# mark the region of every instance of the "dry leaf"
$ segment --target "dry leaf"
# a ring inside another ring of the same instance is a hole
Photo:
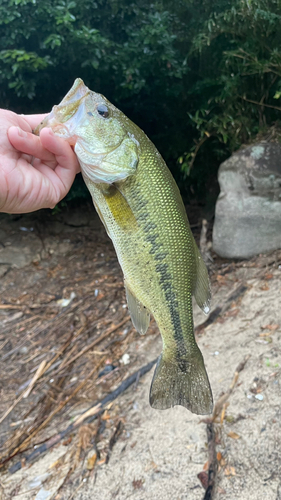
[[[233,308],[231,309],[227,312],[225,313],[225,317],[236,317],[238,314],[240,310],[239,308]]]
[[[209,467],[209,461],[208,461],[204,464],[203,469],[205,471],[207,471]]]
[[[139,480],[134,479],[132,482],[133,487],[136,491],[136,489],[141,489],[143,485],[144,481],[143,479],[137,479]]]
[[[221,286],[226,286],[227,284],[227,279],[226,277],[221,275],[217,275],[217,279],[216,277],[217,283]]]
[[[254,387],[250,388],[250,392],[254,393],[252,394],[257,394],[262,392],[262,387],[260,386],[256,386],[258,387]]]
[[[104,459],[99,460],[98,465],[102,465],[106,463],[106,458],[102,458]]]
[[[102,420],[109,420],[111,418],[110,415],[107,410],[106,410],[103,415],[102,418]]]
[[[222,456],[221,452],[217,452],[217,459],[219,462],[222,458]]]
[[[70,444],[72,442],[73,436],[71,436],[69,437],[62,442],[63,445],[66,446]]]
[[[79,430],[79,446],[84,450],[86,450],[90,445],[91,440],[94,435],[94,432],[90,424],[84,424]]]
[[[225,417],[226,409],[229,404],[224,404],[221,412],[220,423],[222,426]]]
[[[266,283],[260,287],[258,288],[262,291],[268,291],[269,289],[269,287],[267,283]]]
[[[277,324],[269,324],[265,325],[262,325],[261,328],[263,330],[267,329],[271,331],[276,331],[279,327],[281,325]]]
[[[94,468],[97,458],[97,452],[94,450],[89,457],[87,461],[87,465],[86,466],[88,470],[92,470]]]
[[[224,469],[224,474],[227,476],[235,476],[236,474],[235,468],[231,466],[227,466],[225,470]]]
[[[270,336],[270,333],[268,332],[263,333],[259,334],[259,337],[264,337],[265,338]]]
[[[201,483],[204,489],[206,490],[208,486],[208,473],[204,471],[203,471],[201,472],[197,475],[197,476]]]
[[[236,433],[232,431],[231,431],[227,434],[228,436],[229,437],[233,439],[240,439],[240,436]]]

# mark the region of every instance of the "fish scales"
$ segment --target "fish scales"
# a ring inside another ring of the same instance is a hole
[[[152,147],[151,155],[146,152],[140,158],[137,174],[134,178],[130,178],[118,187],[129,205],[136,219],[138,226],[137,231],[133,226],[131,231],[118,225],[118,217],[112,219],[112,213],[104,195],[104,188],[93,182],[90,188],[94,199],[102,214],[116,250],[124,275],[126,283],[138,298],[153,315],[161,331],[166,331],[164,342],[180,352],[185,350],[184,335],[188,335],[190,328],[182,329],[181,324],[186,325],[192,323],[191,298],[191,290],[195,272],[192,262],[192,244],[186,230],[188,228],[184,209],[179,213],[174,198],[178,195],[177,188],[168,170],[164,169],[165,178],[161,169],[163,160],[156,157]],[[185,303],[177,298],[183,294],[190,299]],[[193,332],[191,327],[190,345],[195,344]],[[146,174],[148,164],[150,176]],[[150,286],[153,276],[153,288]],[[159,207],[159,192],[161,202]]]
[[[134,324],[140,333],[145,333],[149,323],[149,313],[153,314],[163,339],[163,351],[158,361],[151,387],[150,402],[154,408],[163,409],[180,404],[199,414],[211,413],[212,407],[212,395],[202,356],[194,337],[192,298],[193,293],[199,305],[207,312],[210,296],[207,272],[192,235],[183,203],[177,186],[163,159],[153,144],[142,131],[102,96],[88,90],[81,80],[76,80],[74,86],[57,108],[61,111],[59,120],[51,114],[42,126],[52,126],[54,132],[70,141],[76,136],[75,150],[81,165],[82,174],[92,196],[94,204],[114,245],[123,272],[129,309]],[[107,118],[98,116],[103,105],[110,116],[108,123],[119,120],[116,126],[108,129],[115,141],[114,148],[108,147],[109,153],[98,160],[99,151],[89,154],[89,140],[91,145],[104,141],[104,150],[109,139],[100,130]],[[79,123],[74,127],[75,114],[64,122],[60,117],[70,100],[72,109],[76,94],[80,114]],[[129,173],[123,177],[122,164]],[[84,164],[88,153],[90,164]],[[93,116],[94,126],[87,116]],[[81,113],[82,100],[85,111]],[[118,134],[119,123],[123,126]],[[111,172],[114,163],[118,166]],[[87,128],[87,134],[80,133]],[[82,139],[78,143],[79,133]],[[88,141],[85,147],[85,136]],[[106,177],[110,170],[110,178]],[[88,132],[90,126],[92,134]]]

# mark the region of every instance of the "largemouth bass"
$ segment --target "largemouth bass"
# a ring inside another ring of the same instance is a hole
[[[151,313],[154,317],[162,336],[163,350],[158,360],[150,389],[150,403],[153,408],[164,409],[178,405],[184,406],[196,414],[207,414],[212,412],[212,394],[202,355],[195,341],[192,305],[192,294],[205,314],[209,312],[210,290],[207,270],[191,232],[186,213],[178,188],[162,157],[144,132],[103,96],[89,90],[79,78],[58,106],[53,107],[52,111],[37,128],[36,134],[44,127],[51,127],[54,133],[68,141],[72,145],[80,163],[83,177],[92,196],[95,207],[115,248],[123,272],[128,306],[133,324],[139,333],[144,334],[149,326]]]

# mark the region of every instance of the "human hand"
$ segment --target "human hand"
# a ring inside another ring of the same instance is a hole
[[[74,180],[75,176],[80,170],[77,158],[69,144],[61,138],[56,137],[50,129],[46,128],[42,129],[39,138],[31,132],[43,119],[47,115],[19,115],[7,110],[0,109],[0,212],[15,213],[27,213],[43,208],[53,208],[68,192]]]

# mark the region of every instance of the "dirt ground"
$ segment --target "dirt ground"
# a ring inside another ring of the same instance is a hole
[[[217,470],[213,499],[232,500],[260,499],[281,500],[281,426],[280,422],[281,324],[280,294],[281,290],[281,251],[259,256],[247,262],[232,262],[215,258],[210,268],[213,295],[212,310],[222,306],[220,314],[208,324],[198,307],[194,307],[194,325],[204,324],[197,332],[197,341],[202,351],[212,387],[215,403],[221,402],[212,423],[216,436],[213,442],[207,439],[207,425],[212,419],[194,415],[181,406],[161,412],[150,408],[148,398],[153,369],[106,407],[98,419],[91,423],[86,419],[52,447],[32,460],[26,458],[43,443],[77,421],[82,414],[116,388],[131,374],[161,354],[161,339],[153,321],[146,336],[140,337],[132,327],[126,307],[121,273],[112,247],[91,205],[85,205],[83,209],[52,215],[48,212],[23,216],[2,215],[0,221],[0,463],[0,499],[72,500],[99,499],[169,500],[206,499],[204,490],[213,448]],[[236,289],[236,298],[228,300]],[[12,473],[16,463],[18,470]]]

